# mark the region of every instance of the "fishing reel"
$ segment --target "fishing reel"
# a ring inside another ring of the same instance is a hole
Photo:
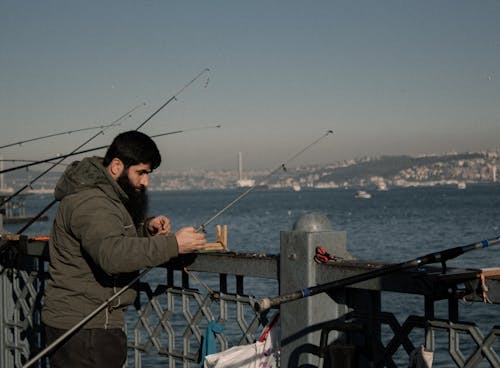
[[[10,240],[0,240],[0,265],[2,269],[0,270],[0,274],[7,270],[14,268],[17,264],[18,259],[20,254],[19,249],[16,243]]]

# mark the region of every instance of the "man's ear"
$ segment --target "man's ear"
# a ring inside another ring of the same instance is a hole
[[[118,158],[113,158],[110,164],[108,165],[107,169],[110,174],[113,178],[113,179],[117,180],[123,172],[124,170],[124,165],[122,161]]]

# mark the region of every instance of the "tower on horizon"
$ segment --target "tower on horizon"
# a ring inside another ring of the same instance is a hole
[[[239,175],[238,178],[237,183],[236,183],[238,187],[251,187],[255,185],[255,180],[251,179],[244,178],[243,173],[243,169],[242,152],[238,152],[238,171]]]

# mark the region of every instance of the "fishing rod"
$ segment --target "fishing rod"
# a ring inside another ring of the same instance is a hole
[[[45,139],[58,136],[80,132],[85,131],[93,130],[97,129],[101,129],[112,126],[114,124],[108,124],[110,125],[106,125],[96,126],[90,127],[59,132],[43,136],[35,138],[28,139],[13,143],[8,144],[1,146],[0,145],[0,149],[19,145],[20,146],[26,143]]]
[[[139,281],[143,277],[151,271],[154,267],[150,267],[141,272],[132,280],[128,284],[124,286],[92,312],[44,349],[24,365],[23,368],[28,368],[55,348],[63,341],[69,337],[82,327],[99,313],[109,306],[111,302],[112,302]],[[247,195],[251,190],[255,189],[256,184],[232,201],[216,214],[210,218],[197,228],[196,232],[203,231],[208,224],[210,223]],[[329,134],[333,134],[333,130],[329,130],[319,138],[294,155],[266,176],[266,179],[280,170],[285,169],[287,164],[307,150],[318,143]]]
[[[73,149],[72,153],[76,152],[83,147],[89,143],[98,136],[105,133],[104,131],[118,124],[122,119],[131,117],[131,115],[134,111],[140,107],[144,106],[144,103],[134,107],[134,108],[122,115],[111,123],[107,125],[98,132],[88,139],[74,150]],[[65,158],[61,157],[56,163],[54,163],[48,168],[29,182],[15,192],[0,203],[0,207],[1,207],[11,200],[16,197],[22,192],[26,189],[31,187],[36,181],[45,175],[49,172],[55,167],[59,165]]]
[[[140,124],[135,130],[139,130],[170,103],[175,100],[176,100],[179,95],[205,73],[211,70],[209,68],[205,68],[186,84],[176,93],[166,101],[159,107]],[[77,154],[78,150],[94,139],[94,138],[103,133],[103,129],[101,131],[87,141],[76,149],[72,151],[69,155]],[[29,187],[33,182],[22,188],[18,193],[16,191],[15,195],[19,194],[21,192],[25,189]],[[68,156],[64,155],[54,159],[61,158],[61,161]],[[105,127],[114,126],[115,122]],[[29,166],[26,165],[22,165],[23,167],[18,168],[24,168]],[[98,149],[107,147],[107,146],[96,148]],[[53,168],[48,168],[47,172],[51,170]],[[82,151],[78,153],[89,152],[87,151]],[[6,203],[3,201],[0,206]],[[1,174],[8,171],[2,171]],[[42,176],[46,174],[47,173],[43,173]],[[44,162],[48,162],[43,160],[42,160]]]
[[[186,84],[178,91],[150,115],[134,130],[138,131],[140,129],[171,102],[177,99],[177,95],[178,96],[187,88],[192,84],[206,72],[207,72],[211,69],[205,68]],[[55,204],[58,202],[55,198],[51,203],[50,203],[41,211],[29,220],[27,224],[17,231],[17,234],[21,234],[27,229]],[[93,137],[72,152],[73,153],[77,152],[79,149],[96,137]],[[45,172],[44,174],[52,169],[52,168],[58,164],[56,163]],[[8,201],[19,193],[19,191],[12,196],[7,199]],[[0,204],[0,207],[7,202],[5,201]],[[58,162],[61,162],[66,158],[64,157]],[[33,180],[29,185],[33,184]],[[37,179],[42,176],[41,174]]]
[[[455,247],[432,253],[407,261],[386,266],[370,271],[340,279],[330,282],[312,287],[305,288],[294,292],[270,298],[262,298],[254,301],[253,307],[256,312],[261,313],[279,305],[296,300],[309,297],[320,293],[327,292],[364,281],[407,269],[420,267],[424,265],[441,262],[444,274],[446,271],[446,261],[453,259],[467,252],[485,248],[500,244],[500,236],[480,241],[463,246]]]
[[[102,146],[96,147],[83,150],[76,152],[60,155],[45,159],[36,161],[28,161],[29,163],[6,169],[0,170],[0,174],[27,168],[37,165],[50,162],[59,159],[95,151],[107,148],[110,145],[104,145]],[[187,132],[191,131],[208,129],[219,128],[223,125],[218,124],[217,125],[213,125],[198,127],[191,128],[152,135],[149,137],[154,138]],[[21,159],[17,161],[22,161]]]
[[[242,199],[246,196],[258,186],[257,184],[254,184],[219,211],[206,221],[200,225],[197,231],[204,230],[207,225],[212,222],[217,218]],[[322,139],[331,134],[333,134],[333,130],[328,130],[327,132],[298,152],[294,155],[290,157],[287,161],[281,164],[275,169],[268,174],[263,180],[268,178],[272,176],[277,172],[281,170],[286,170],[288,164],[314,145],[318,144]]]
[[[205,73],[210,71],[210,69],[209,68],[205,68],[183,87],[175,94],[170,98],[155,111],[143,122],[136,128],[136,130],[140,130],[143,126],[165,107],[170,103],[175,100],[177,100],[177,96],[179,95],[187,88],[192,84],[200,77]]]
[[[39,162],[40,161],[33,160],[15,159],[0,159],[0,162],[4,163],[5,162],[17,163],[19,162],[30,163],[30,164]],[[4,173],[3,169],[1,172],[0,170],[0,174],[2,174]],[[60,165],[64,165],[66,164],[62,164]],[[54,160],[55,158],[51,159]]]
[[[55,199],[50,203],[37,214],[30,219],[21,229],[17,231],[17,234],[21,234],[33,224],[39,218],[54,205],[57,201]],[[171,132],[157,134],[150,137],[155,138],[168,135],[177,134],[189,131],[204,129],[219,128],[221,127],[221,124],[216,124],[218,125],[212,126],[202,127],[179,130]],[[98,147],[95,148],[77,152],[78,153],[69,154],[62,156],[60,156],[65,158],[70,156],[84,153],[97,150],[102,149],[109,147],[108,145],[104,146]],[[50,159],[54,160],[55,158]]]
[[[205,68],[171,97],[158,108],[143,121],[135,130],[139,130],[171,102],[177,100],[177,98],[181,93],[198,79],[205,73],[211,70],[209,68]],[[109,146],[103,146],[88,150],[84,150],[77,153],[73,153],[66,155],[61,155],[57,157],[45,160],[37,161],[39,162],[27,165],[23,165],[13,168],[1,171],[0,170],[0,174],[32,166],[37,164],[55,160],[62,157],[66,158],[71,155],[75,155],[79,153],[85,153],[101,149],[108,147]]]
[[[103,303],[96,309],[88,315],[78,323],[68,330],[63,334],[35,356],[31,359],[24,365],[21,367],[26,368],[31,366],[50,352],[56,347],[63,341],[73,334],[82,327],[99,313],[103,310],[108,307],[108,305],[116,299],[131,287],[135,283],[140,279],[137,276],[132,282],[128,284],[113,295]]]
[[[0,159],[0,162],[1,164],[9,162],[12,163],[20,163],[22,162],[30,164],[34,164],[38,162],[39,161],[33,160],[15,159]],[[60,162],[62,163],[58,163],[59,166],[68,166],[68,164],[64,163]],[[3,170],[0,170],[0,175],[3,175]],[[47,163],[51,163],[49,162],[44,162]],[[43,164],[45,163],[41,163],[39,164]],[[57,157],[60,158],[60,157],[61,156]]]

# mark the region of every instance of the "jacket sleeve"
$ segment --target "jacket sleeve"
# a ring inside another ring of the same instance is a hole
[[[148,228],[149,222],[155,217],[151,216],[149,217],[148,217],[142,222],[136,226],[136,229],[139,236],[155,236],[149,232]]]
[[[178,246],[175,235],[161,235],[149,237],[139,237],[129,215],[125,219],[118,204],[105,197],[93,197],[75,207],[71,215],[70,227],[76,238],[80,240],[83,248],[90,256],[94,262],[106,272],[112,274],[137,271],[142,268],[157,266],[164,263],[178,255]]]

